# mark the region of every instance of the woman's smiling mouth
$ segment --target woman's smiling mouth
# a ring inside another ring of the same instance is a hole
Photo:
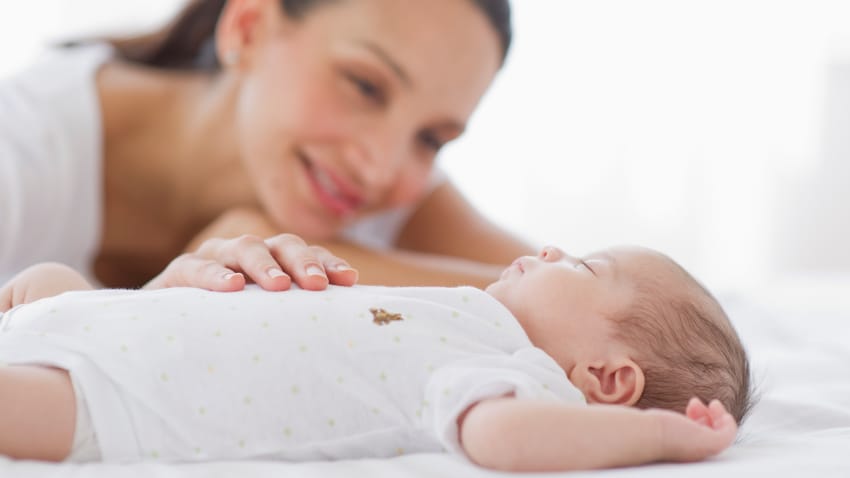
[[[305,168],[309,182],[320,204],[337,216],[350,216],[363,204],[363,200],[355,193],[352,192],[353,188],[347,186],[341,181],[329,172],[321,168],[314,163],[304,154],[299,151],[298,156]]]

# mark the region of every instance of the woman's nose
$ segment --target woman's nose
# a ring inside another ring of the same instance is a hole
[[[560,260],[566,256],[566,253],[560,249],[554,246],[544,246],[538,256],[542,260],[548,262],[556,262]]]
[[[387,150],[390,148],[360,148],[350,147],[347,154],[354,169],[363,186],[374,193],[384,192],[393,185],[398,177],[403,159],[398,152]]]

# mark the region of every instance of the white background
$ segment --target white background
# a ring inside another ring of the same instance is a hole
[[[508,63],[474,117],[466,137],[446,149],[440,161],[473,202],[490,217],[539,244],[555,243],[577,254],[611,244],[638,243],[666,251],[713,287],[746,287],[788,273],[850,271],[850,219],[847,190],[850,179],[850,119],[850,2],[835,0],[514,0],[515,42]],[[169,17],[183,3],[178,0],[33,0],[2,3],[0,10],[0,77],[22,67],[50,39],[109,32],[144,31]]]

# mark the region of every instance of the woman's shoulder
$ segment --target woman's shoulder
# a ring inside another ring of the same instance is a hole
[[[18,72],[0,81],[0,91],[7,94],[11,89],[19,98],[28,100],[47,99],[52,95],[72,93],[82,85],[86,83],[93,84],[95,72],[107,61],[114,56],[113,49],[106,43],[90,43],[73,46],[47,48],[40,53],[30,65]]]

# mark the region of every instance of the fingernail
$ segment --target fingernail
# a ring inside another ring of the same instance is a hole
[[[229,280],[238,275],[236,274],[238,273],[229,272],[227,273],[225,273],[223,277],[225,280]]]
[[[281,269],[277,268],[274,267],[269,269],[267,273],[271,278],[275,278],[280,277],[285,275]]]
[[[339,264],[335,266],[335,270],[340,271],[350,271],[355,270],[349,266],[345,264]]]
[[[306,273],[309,275],[314,276],[319,276],[324,277],[325,275],[324,271],[319,267],[315,265],[311,265],[306,269]]]

